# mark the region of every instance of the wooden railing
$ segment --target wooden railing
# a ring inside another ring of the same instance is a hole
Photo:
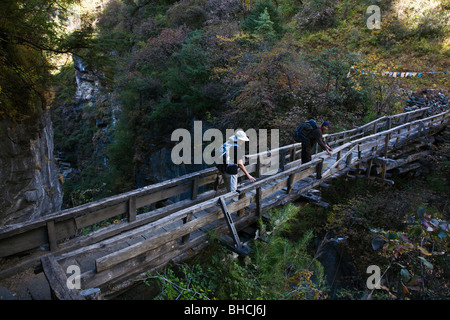
[[[65,210],[56,212],[28,222],[10,225],[0,228],[0,257],[36,248],[48,243],[50,250],[56,250],[58,242],[78,235],[81,229],[120,215],[125,215],[127,223],[134,227],[157,220],[167,214],[171,210],[153,210],[144,214],[137,215],[137,210],[156,203],[162,200],[186,193],[190,193],[192,200],[203,200],[198,193],[199,188],[213,183],[218,172],[214,167],[205,170],[145,187]],[[116,232],[121,232],[127,227],[116,230]]]
[[[422,118],[426,115],[431,112],[432,108],[425,108],[395,115],[381,117],[366,124],[355,128],[341,132],[330,134],[325,134],[324,139],[331,147],[338,145],[354,140],[354,139],[363,137],[369,134],[374,134],[381,131],[390,129],[409,122]]]
[[[217,168],[209,168],[204,170],[76,207],[53,213],[32,221],[0,227],[0,258],[47,245],[50,251],[66,252],[85,246],[143,225],[150,225],[158,228],[180,218],[184,224],[174,232],[164,234],[129,249],[97,260],[97,268],[103,270],[128,257],[137,255],[156,246],[181,236],[186,236],[205,225],[223,217],[222,215],[207,216],[201,221],[197,219],[192,220],[192,213],[201,210],[211,208],[218,205],[217,193],[212,189],[218,173]],[[267,158],[266,162],[261,161],[264,157],[249,154],[248,158],[257,156],[257,162],[246,168],[260,178],[257,182],[245,185],[240,191],[238,201],[229,203],[229,212],[235,212],[248,206],[252,202],[256,203],[256,213],[261,215],[261,200],[286,186],[289,193],[295,182],[309,176],[316,174],[316,183],[328,178],[334,173],[360,160],[361,152],[368,148],[372,148],[384,143],[386,149],[394,134],[404,130],[403,135],[417,131],[416,127],[421,123],[428,127],[447,121],[448,111],[435,116],[402,124],[406,121],[419,118],[426,114],[427,108],[393,116],[380,118],[361,127],[334,134],[326,135],[327,142],[334,147],[333,152],[337,161],[323,172],[323,164],[327,154],[323,152],[315,154],[311,162],[304,164],[298,159],[302,144],[298,143],[282,147],[276,150],[270,150],[270,158],[267,152],[263,152]],[[117,216],[125,216],[126,219],[85,236],[78,235],[81,229]],[[161,208],[137,214],[138,209],[143,209],[162,200],[184,194],[191,198],[180,201]],[[273,161],[279,162],[279,170],[275,172],[268,172],[268,168],[273,168]],[[236,193],[229,193],[223,196],[229,200],[236,196]],[[262,188],[275,181],[279,181],[268,188]],[[357,150],[360,158],[351,156]],[[205,192],[198,192],[202,186]],[[364,137],[369,132],[374,133]]]
[[[390,150],[400,147],[402,139],[407,139],[413,134],[417,138],[420,132],[419,128],[440,128],[448,122],[449,112],[433,116],[408,123],[349,142],[335,148],[333,152],[337,159],[331,166],[323,171],[323,163],[329,156],[324,152],[315,155],[312,161],[304,164],[294,165],[275,174],[266,176],[253,183],[247,183],[237,192],[231,192],[222,196],[225,200],[229,200],[228,209],[230,213],[238,212],[253,203],[255,207],[254,216],[261,217],[262,213],[261,200],[285,188],[289,194],[294,183],[308,177],[313,177],[300,189],[305,191],[318,185],[343,169],[376,155],[385,158]],[[129,263],[148,252],[172,243],[180,237],[188,237],[197,230],[225,217],[219,207],[219,196],[183,209],[160,220],[165,225],[181,219],[186,222],[176,228],[96,259],[96,271],[101,278],[105,274],[111,275],[117,272],[125,272],[119,267],[124,263]],[[212,212],[194,220],[190,218],[194,213],[202,210],[210,210]],[[238,194],[240,199],[231,202]],[[252,215],[245,218],[250,219]]]

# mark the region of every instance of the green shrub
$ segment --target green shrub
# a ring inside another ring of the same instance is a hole
[[[270,21],[273,23],[272,27],[276,35],[280,36],[284,34],[284,29],[283,22],[278,11],[272,3],[268,1],[262,1],[257,3],[251,11],[250,15],[244,20],[243,27],[244,30],[251,33],[256,33],[259,26],[261,26],[261,16],[266,10],[270,17]]]
[[[291,203],[285,207],[270,211],[271,223],[266,226],[268,242],[256,240],[252,245],[252,249],[249,256],[242,260],[235,259],[232,254],[223,247],[213,243],[205,263],[179,264],[166,268],[162,273],[148,274],[145,281],[146,285],[153,285],[155,280],[161,291],[155,299],[240,299],[322,299],[327,297],[324,291],[323,271],[320,263],[310,256],[307,251],[307,246],[312,239],[313,232],[309,231],[302,237],[293,241],[285,237],[297,215],[299,209]]]

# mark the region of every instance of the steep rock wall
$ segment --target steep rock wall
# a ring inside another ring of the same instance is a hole
[[[0,213],[0,225],[4,225],[31,220],[60,209],[62,202],[62,187],[58,178],[56,164],[53,154],[53,129],[48,110],[17,124],[13,124],[6,120],[0,122]]]

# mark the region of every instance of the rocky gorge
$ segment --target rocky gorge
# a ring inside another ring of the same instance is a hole
[[[55,152],[59,173],[68,187],[63,208],[75,206],[98,197],[110,195],[110,193],[122,192],[159,182],[203,169],[205,165],[175,165],[171,160],[171,146],[170,135],[158,136],[152,133],[152,129],[148,127],[149,133],[145,134],[145,145],[138,150],[134,148],[129,150],[132,154],[130,163],[124,164],[130,167],[133,172],[132,181],[128,181],[119,186],[108,178],[112,169],[110,163],[111,145],[117,137],[117,119],[122,112],[120,102],[115,91],[104,82],[104,77],[90,68],[79,58],[74,55],[73,64],[66,69],[73,86],[70,98],[64,100],[56,99],[51,110],[52,119],[55,124]],[[80,184],[86,190],[92,190],[90,196],[80,196]],[[134,144],[135,140],[129,143]]]
[[[2,192],[0,199],[0,225],[4,225],[22,222],[59,210],[62,203],[62,184],[58,174],[57,165],[54,155],[53,128],[49,110],[45,110],[19,124],[13,123],[5,119],[0,122],[0,147],[1,151],[0,158],[0,188]]]

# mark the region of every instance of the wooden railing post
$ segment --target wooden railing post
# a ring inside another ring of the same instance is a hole
[[[49,221],[48,221],[46,225],[47,227],[47,232],[49,243],[49,250],[52,251],[56,250],[57,248],[57,243],[55,231],[55,225],[53,220]]]
[[[191,221],[192,219],[192,212],[190,212],[188,213],[187,214],[185,218],[183,218],[183,224],[185,224]],[[190,233],[182,237],[182,243],[186,243],[189,239],[190,237]]]
[[[405,119],[405,123],[408,123],[410,118],[410,113],[407,113]]]
[[[131,196],[128,201],[128,213],[127,211],[128,218],[128,222],[132,222],[136,220],[136,198],[135,196]]]
[[[362,157],[362,153],[360,144],[358,144],[358,159],[357,166],[356,166],[358,170],[360,169],[360,165]]]
[[[287,150],[284,149],[280,150],[279,155],[279,168],[283,171],[284,171],[284,167],[286,162],[286,151]]]
[[[411,129],[412,125],[410,123],[407,127],[407,129],[408,133],[407,133],[406,137],[409,138],[411,134]]]
[[[324,159],[322,158],[320,162],[317,164],[316,169],[316,179],[321,179],[322,177],[323,165]]]
[[[387,133],[385,137],[384,155],[384,158],[387,158],[388,152],[388,145],[390,140],[391,134],[389,133]],[[387,165],[385,160],[382,165],[382,179],[384,180],[386,177],[386,173]]]
[[[388,146],[391,136],[390,132],[389,134],[388,132],[385,137],[384,155],[385,158],[387,158],[388,150]]]
[[[256,196],[255,200],[256,208],[256,215],[260,220],[262,217],[262,192],[261,187],[258,187],[256,190]]]
[[[295,173],[293,173],[289,175],[287,189],[287,193],[290,193],[292,190],[293,184]]]
[[[291,162],[295,161],[296,159],[296,148],[297,147],[293,146],[291,152]],[[303,144],[302,147],[303,149]]]
[[[261,158],[258,154],[257,158],[256,169],[256,177],[259,178],[261,177]]]
[[[346,162],[346,166],[350,166],[351,165],[351,161],[353,153],[350,153],[347,157]]]
[[[392,119],[389,115],[389,117],[387,117],[387,123],[386,121],[387,130],[391,129],[392,127]]]
[[[193,200],[197,199],[198,193],[199,180],[199,176],[197,176],[192,180],[191,195],[191,200]]]
[[[336,161],[340,160],[342,152],[342,150],[339,150],[336,154]]]
[[[238,200],[239,198],[239,200],[245,198],[246,196],[247,195],[243,192],[242,192],[240,193],[239,194]],[[245,212],[245,208],[243,208],[238,211],[238,216],[242,216],[244,213]]]

